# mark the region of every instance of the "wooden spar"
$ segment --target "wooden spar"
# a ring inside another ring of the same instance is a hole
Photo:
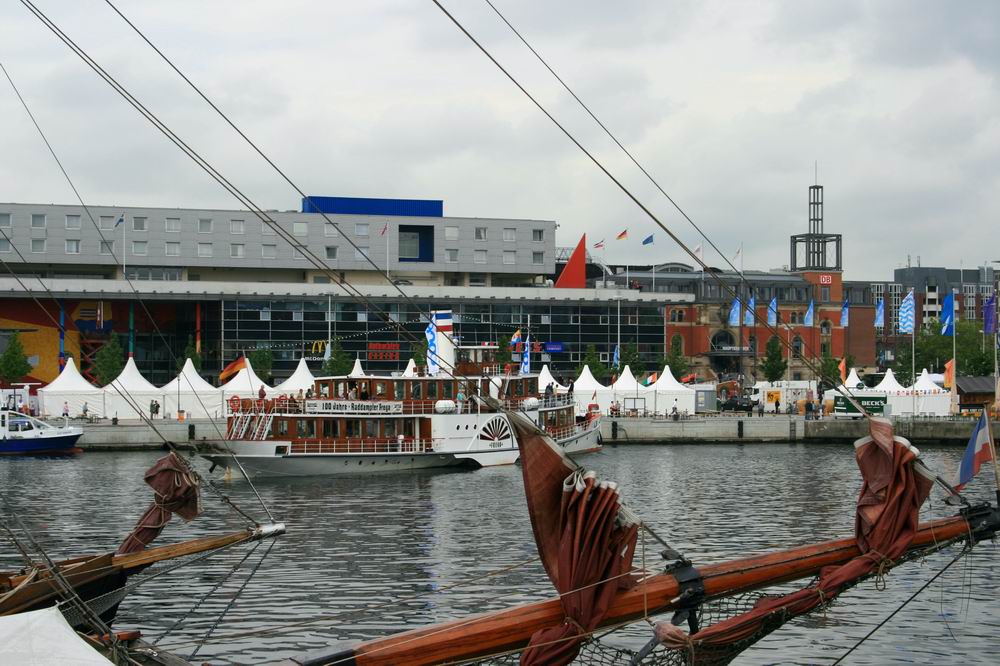
[[[563,610],[557,598],[523,605],[507,610],[476,615],[364,642],[346,651],[307,661],[311,665],[340,663],[369,666],[405,663],[414,665],[439,663],[519,649],[525,646],[535,631],[563,622]],[[700,567],[707,599],[719,598],[816,575],[823,567],[842,564],[861,554],[853,537]],[[642,618],[645,607],[651,615],[674,609],[679,586],[675,578],[668,574],[658,574],[618,594],[601,623],[602,627]],[[970,534],[970,526],[964,517],[957,516],[922,524],[911,545],[911,550]]]
[[[122,555],[115,555],[112,562],[114,566],[121,567],[126,573],[130,574],[161,561],[200,553],[228,546],[243,541],[255,540],[254,530],[244,530],[237,532],[215,537],[207,537],[147,549],[133,553]]]

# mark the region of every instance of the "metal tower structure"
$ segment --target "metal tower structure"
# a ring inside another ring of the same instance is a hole
[[[790,266],[792,271],[823,270],[842,270],[842,238],[840,234],[828,234],[824,232],[824,199],[823,186],[815,185],[809,187],[809,201],[808,205],[809,233],[792,235],[790,241]]]

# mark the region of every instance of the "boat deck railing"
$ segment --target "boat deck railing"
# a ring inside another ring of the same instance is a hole
[[[352,438],[336,441],[318,439],[304,439],[292,441],[289,453],[293,455],[298,454],[373,454],[430,453],[435,450],[433,439],[420,439]]]
[[[434,399],[404,400],[400,401],[383,399],[353,400],[338,398],[332,402],[343,403],[344,407],[329,411],[322,409],[320,403],[332,401],[327,398],[300,399],[299,398],[277,398],[232,400],[226,404],[228,416],[252,414],[271,414],[275,416],[321,416],[335,414],[354,414],[371,417],[401,415],[432,415],[440,413],[462,413],[491,412],[490,407],[468,398],[460,402],[453,397]],[[572,406],[576,404],[572,396],[564,395],[534,396],[510,398],[500,401],[504,410],[519,411],[524,409],[527,401],[535,400],[534,408],[549,409]],[[438,412],[438,403],[446,399],[456,404],[453,410]],[[372,407],[378,404],[386,404],[386,411],[381,411]],[[389,405],[396,405],[399,409],[389,409]]]
[[[563,426],[547,427],[544,429],[552,438],[558,441],[576,436],[598,428],[600,422],[600,418],[594,418],[580,423],[576,423]]]

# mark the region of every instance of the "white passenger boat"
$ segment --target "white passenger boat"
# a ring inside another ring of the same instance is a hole
[[[251,476],[292,476],[350,474],[460,466],[479,467],[514,464],[519,458],[518,446],[505,411],[518,410],[550,433],[568,454],[578,454],[601,450],[600,415],[596,412],[577,417],[572,396],[545,396],[536,374],[511,374],[510,367],[496,366],[497,345],[459,348],[455,376],[341,376],[316,378],[311,399],[278,396],[264,399],[233,397],[227,403],[227,440],[210,442],[210,450],[201,453],[215,465],[236,468],[234,457]]]

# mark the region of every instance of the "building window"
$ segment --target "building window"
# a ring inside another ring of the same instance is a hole
[[[607,352],[600,352],[599,356],[601,364],[602,363],[608,363],[610,359],[609,358],[609,353]]]
[[[145,256],[147,253],[147,241],[132,241],[132,254],[138,256]]]
[[[827,336],[831,335],[832,329],[832,323],[828,320],[823,320],[820,325],[820,331],[822,336]]]
[[[31,239],[31,253],[44,253],[46,249],[46,239]]]
[[[474,263],[479,264],[487,264],[487,250],[474,250]]]
[[[304,221],[294,221],[293,224],[293,234],[297,236],[308,236],[308,223]]]
[[[400,230],[398,240],[398,257],[401,259],[409,259],[418,260],[420,257],[420,233],[413,231],[404,231]]]
[[[80,254],[81,243],[79,239],[67,239],[65,242],[65,250],[66,254]]]
[[[503,228],[503,240],[506,242],[516,242],[516,228]]]
[[[175,257],[180,256],[180,242],[165,242],[165,255]]]
[[[199,233],[212,233],[213,227],[213,223],[212,219],[202,218],[204,219],[199,219]]]
[[[11,217],[10,213],[0,213],[0,228],[11,228]]]
[[[516,265],[516,251],[504,251],[502,259],[504,265]]]
[[[630,325],[634,325],[632,326],[638,325],[638,315],[634,314],[630,314],[627,318],[627,324]]]
[[[244,234],[245,225],[244,220],[240,219],[231,219],[230,222],[230,234],[240,235]]]
[[[261,235],[276,235],[276,231],[271,224],[265,221],[261,221]]]
[[[447,263],[458,263],[459,259],[459,249],[445,249],[445,257]]]
[[[209,258],[213,256],[213,247],[212,243],[198,243],[197,249],[197,253],[198,257],[205,258]]]
[[[272,244],[266,244],[262,246],[262,258],[271,259],[276,258],[276,245]]]
[[[99,251],[101,255],[112,255],[114,250],[114,241],[100,241],[100,249]]]
[[[324,227],[324,235],[327,237],[339,237],[339,231],[336,225],[330,222],[325,222]]]
[[[66,215],[65,222],[65,229],[81,229],[81,219],[80,215]]]
[[[305,255],[301,245],[293,247],[293,259],[298,260],[305,260]]]
[[[469,273],[469,286],[474,287],[485,287],[487,284],[487,278],[486,274],[480,273]],[[488,314],[485,319],[488,321]]]
[[[115,226],[115,218],[112,216],[100,216],[99,225],[101,230],[113,230]]]
[[[599,320],[599,324],[602,325],[608,325],[610,320],[608,315],[600,315]]]
[[[261,309],[259,312],[259,321],[271,321],[271,313],[269,309]]]
[[[180,218],[171,218],[169,217],[165,219],[165,231],[171,233],[179,233],[181,230],[181,222]]]
[[[452,241],[458,240],[459,236],[459,228],[456,226],[445,226],[445,240]]]
[[[31,228],[46,228],[46,214],[31,214]]]
[[[369,236],[369,223],[355,223],[355,236],[360,237],[365,237]]]
[[[486,241],[488,237],[488,227],[475,227],[475,241]]]
[[[0,238],[0,253],[7,253],[11,252],[12,247],[10,241],[5,238]]]
[[[544,242],[544,229],[532,229],[532,242]]]
[[[234,243],[230,245],[230,258],[245,258],[245,245],[241,243]]]
[[[336,260],[338,257],[338,250],[337,246],[326,246],[325,250],[326,254],[326,259],[331,260]]]
[[[580,324],[581,319],[580,318],[580,314],[578,313],[572,313],[570,316],[570,323],[573,324]]]
[[[147,231],[147,217],[133,217],[132,223],[133,231]]]
[[[532,263],[535,265],[540,265],[544,264],[544,252],[532,252]]]
[[[355,248],[354,256],[356,261],[367,261],[369,248],[364,246],[359,246]]]
[[[830,302],[830,287],[821,287],[821,302]]]

